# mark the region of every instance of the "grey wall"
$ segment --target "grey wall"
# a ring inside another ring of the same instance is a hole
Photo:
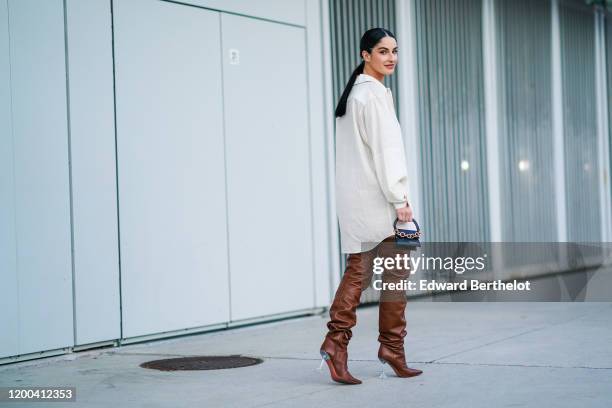
[[[381,25],[409,26],[399,49],[409,49],[413,40],[417,58],[411,62],[411,55],[401,54],[403,62],[413,64],[417,72],[418,139],[422,210],[421,221],[425,241],[487,241],[500,232],[498,240],[525,242],[533,241],[556,242],[567,225],[567,241],[597,240],[601,238],[599,192],[603,187],[597,177],[597,146],[594,81],[594,40],[593,9],[578,1],[561,1],[561,64],[554,60],[553,4],[547,0],[522,1],[500,0],[485,2],[478,0],[453,1],[437,0],[414,0],[399,9],[404,14],[382,20]],[[363,21],[379,6],[384,17],[386,10],[384,2],[330,2],[334,103],[338,99],[350,72],[359,61],[355,55]],[[501,266],[514,267],[560,261],[555,252],[536,251],[519,257],[505,256]],[[560,105],[563,134],[555,135],[553,113]],[[400,114],[411,117],[409,101],[398,109]],[[562,82],[554,82],[552,72],[561,66]],[[365,301],[373,301],[378,297],[366,290]],[[385,80],[399,78],[399,87],[403,90],[405,80],[395,75]],[[485,94],[493,99],[494,104],[485,107]],[[562,91],[563,100],[553,100],[558,91]],[[499,277],[507,277],[509,272],[502,268]],[[564,207],[569,215],[560,222]],[[403,128],[413,130],[414,124],[404,124]],[[493,157],[487,157],[488,150],[495,151]],[[485,84],[484,77],[490,75],[491,81]],[[461,169],[464,161],[468,163],[468,169]],[[413,135],[405,135],[407,140],[412,140]],[[498,207],[500,216],[493,217]],[[565,156],[555,154],[564,150]]]
[[[608,145],[610,154],[607,156],[612,157],[612,126],[609,124],[612,124],[612,11],[606,13],[605,18],[606,44],[605,48],[606,56],[606,62],[608,93],[608,127],[609,141]],[[612,177],[612,159],[608,171],[609,178]],[[611,195],[610,199],[612,199]]]
[[[482,59],[482,6],[479,0],[460,1],[448,0],[415,0],[417,54],[420,116],[419,120],[420,130],[421,189],[424,215],[421,223],[428,241],[457,241],[461,240],[486,241],[489,235],[488,204],[486,177],[487,162],[485,152],[483,72]],[[462,170],[462,162],[468,162],[468,170]]]
[[[578,2],[565,1],[560,3],[560,19],[561,41],[563,97],[564,141],[565,145],[565,165],[568,241],[599,241],[601,237],[601,224],[599,206],[599,197],[600,191],[598,179],[597,130],[595,83],[595,55],[594,22],[593,11]]]
[[[535,241],[548,242],[557,241],[556,208],[550,197],[554,196],[554,176],[551,83],[551,6],[548,0],[497,1],[498,67],[498,80],[500,107],[500,130],[499,137],[500,155],[502,231],[502,240],[520,242]]]
[[[330,244],[327,147],[320,3],[309,1],[190,1],[186,4],[157,0],[0,0],[0,129],[0,192],[2,196],[0,240],[0,363],[65,352],[97,345],[173,335],[309,312],[330,302],[330,260],[339,249]],[[229,49],[240,50],[240,64],[230,64]]]

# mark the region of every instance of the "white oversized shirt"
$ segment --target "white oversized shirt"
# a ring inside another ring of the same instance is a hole
[[[393,224],[396,217],[396,209],[407,205],[409,193],[407,169],[401,129],[395,113],[391,91],[375,78],[366,74],[360,74],[357,79],[348,97],[345,116],[336,118],[336,206],[340,229],[342,253],[355,253],[369,250],[385,238],[394,235]]]

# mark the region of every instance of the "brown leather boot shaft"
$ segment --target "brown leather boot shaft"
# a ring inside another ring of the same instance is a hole
[[[371,278],[372,261],[375,254],[372,250],[364,253],[350,254],[347,260],[346,268],[330,308],[330,319],[327,325],[329,331],[321,347],[321,353],[326,360],[333,380],[345,384],[358,384],[362,382],[352,376],[348,370],[347,364],[348,356],[348,344],[352,336],[352,328],[357,324],[356,309],[359,303],[362,291],[368,286]]]
[[[397,376],[402,377],[410,377],[422,374],[421,370],[414,369],[407,367],[405,359],[404,342],[404,338],[407,334],[406,327],[405,310],[407,302],[406,294],[404,290],[388,290],[383,289],[380,296],[379,311],[379,339],[380,345],[378,355],[379,359],[389,364],[393,369]],[[384,271],[382,277],[383,284],[388,283],[399,283],[409,276],[410,269],[393,268]],[[386,241],[381,244],[378,251],[378,256],[387,257],[393,257],[397,254],[403,255],[405,252],[410,257],[410,251],[402,250],[398,249],[392,241]]]
[[[406,302],[388,301],[390,302],[381,302],[379,306],[379,339],[380,345],[378,355],[379,360],[387,362],[399,377],[410,377],[422,374],[421,370],[409,368],[406,364],[404,346],[404,338],[407,334],[406,328],[405,311]]]

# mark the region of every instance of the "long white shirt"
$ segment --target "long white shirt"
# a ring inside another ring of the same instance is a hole
[[[391,90],[375,78],[366,74],[360,74],[349,94],[345,116],[336,118],[336,206],[340,229],[342,253],[354,253],[367,251],[389,236],[394,235],[393,224],[396,217],[396,208],[404,207],[408,203],[409,191],[406,161],[400,125],[396,117]]]

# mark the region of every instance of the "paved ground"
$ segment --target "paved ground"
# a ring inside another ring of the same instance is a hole
[[[318,349],[324,334],[327,315],[294,319],[201,335],[95,351],[91,351],[0,367],[0,386],[37,386],[70,385],[77,387],[77,402],[48,404],[30,403],[32,407],[260,407],[520,407],[612,407],[612,303],[439,303],[426,300],[410,301],[407,308],[408,330],[406,349],[410,365],[424,370],[423,376],[407,379],[397,378],[387,368],[388,379],[378,379],[380,365],[377,359],[377,306],[358,308],[358,324],[349,348],[351,373],[364,381],[358,386],[337,385],[331,381],[327,371],[318,372],[319,361]],[[264,363],[255,366],[226,370],[190,372],[162,372],[140,368],[139,363],[160,358],[199,354],[239,354],[263,357]],[[27,406],[22,403],[5,403],[4,406]]]

